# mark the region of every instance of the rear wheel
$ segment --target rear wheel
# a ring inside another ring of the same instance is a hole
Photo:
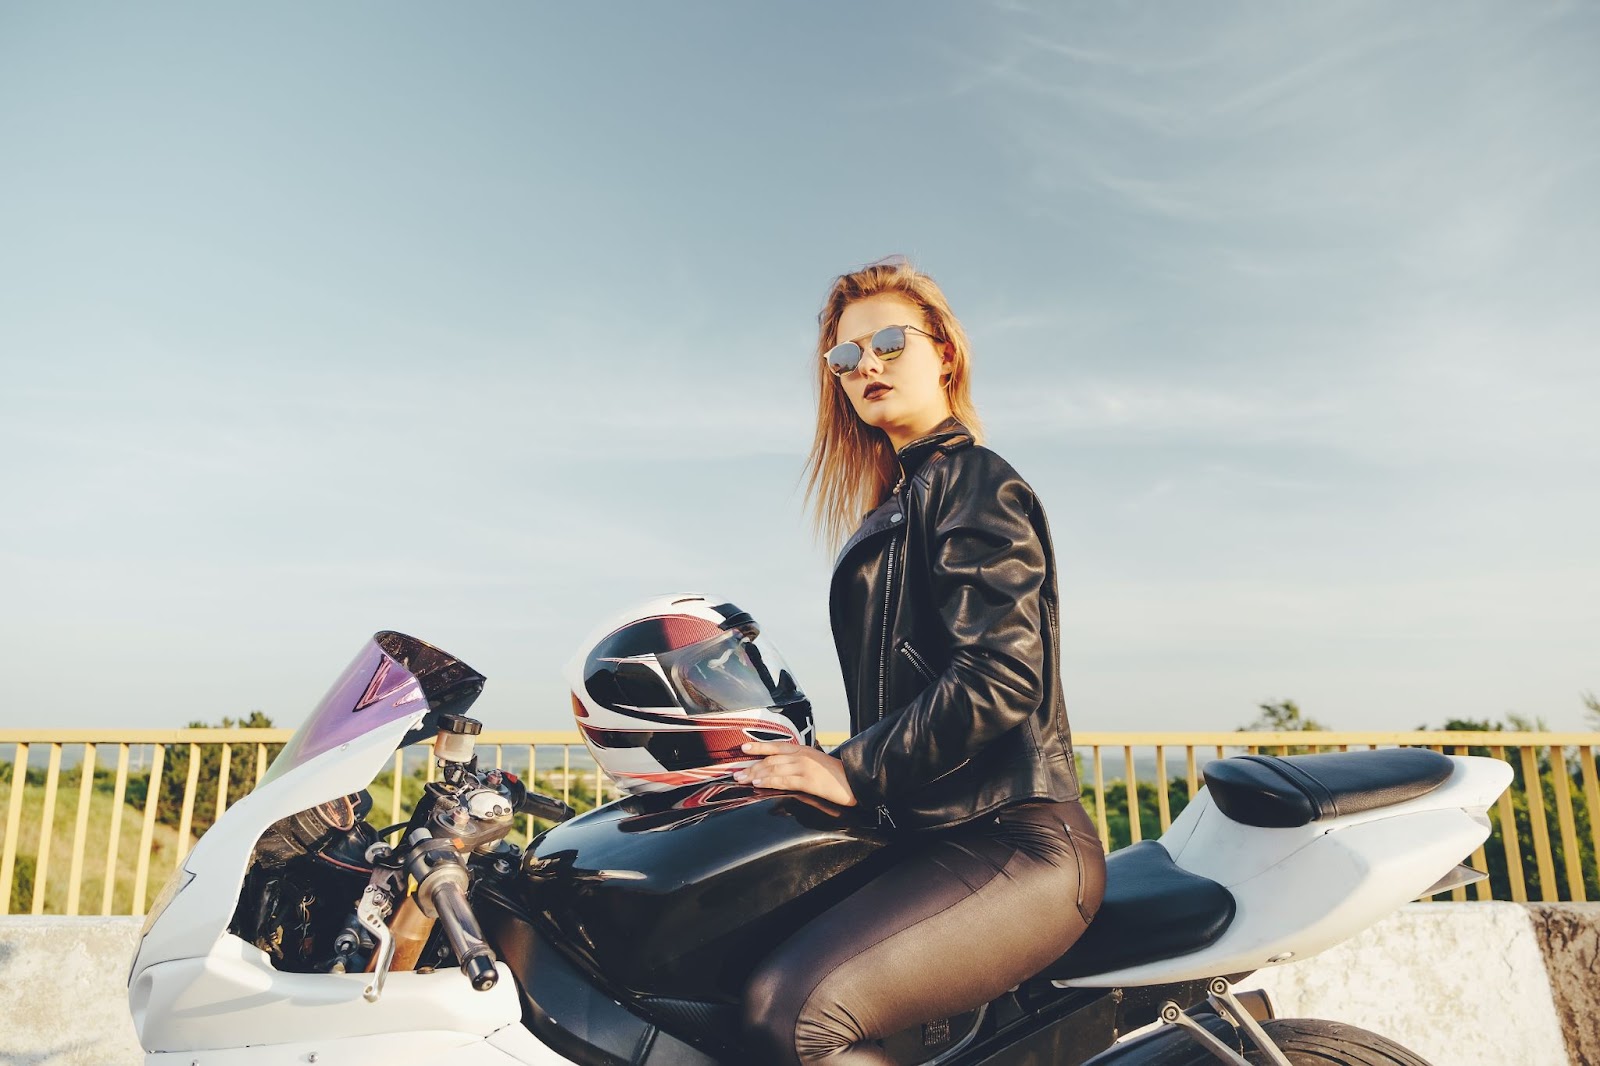
[[[1262,1023],[1262,1027],[1294,1066],[1428,1066],[1426,1060],[1386,1037],[1340,1022],[1315,1019],[1277,1019]],[[1252,1047],[1245,1056],[1250,1063],[1270,1066],[1271,1060],[1266,1054]]]

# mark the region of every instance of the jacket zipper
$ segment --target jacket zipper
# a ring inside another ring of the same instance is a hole
[[[886,714],[886,682],[887,660],[889,655],[890,617],[889,611],[894,589],[895,563],[899,541],[891,539],[886,562],[882,633],[880,642],[878,701],[878,722],[882,723]],[[892,828],[896,827],[886,804],[881,804],[876,808],[880,827],[886,823]],[[899,484],[894,487],[898,496]]]
[[[950,776],[965,767],[971,762],[970,758],[963,760],[955,766],[927,782],[921,787],[926,788]]]
[[[889,546],[887,558],[882,630],[880,643],[878,701],[877,721],[882,723],[886,714],[886,679],[887,661],[890,650],[889,645],[890,627],[889,610],[892,598],[895,564],[898,542],[892,540]]]
[[[1047,615],[1052,643],[1052,655],[1059,685],[1060,641],[1059,628],[1054,609],[1047,594],[1041,597]],[[1056,727],[1059,735],[1064,734],[1066,727],[1064,716],[1060,713],[1064,703],[1058,691],[1054,716],[1056,720]]]
[[[924,678],[927,682],[931,683],[937,680],[937,675],[909,642],[900,644],[900,652],[907,657],[914,667]]]

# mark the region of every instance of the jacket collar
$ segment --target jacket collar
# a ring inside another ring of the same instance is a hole
[[[848,554],[864,540],[895,527],[905,519],[900,491],[908,477],[912,477],[930,457],[940,450],[969,445],[974,442],[973,434],[965,425],[952,416],[938,425],[928,434],[911,442],[897,452],[896,457],[902,472],[901,480],[885,501],[866,516],[860,526],[841,548],[836,557],[834,567],[836,571]]]
[[[891,493],[887,499],[864,518],[861,524],[841,548],[837,554],[834,563],[835,573],[845,559],[857,545],[875,535],[895,527],[903,521],[904,515],[898,493]]]
[[[906,478],[913,477],[928,458],[937,451],[974,443],[974,434],[954,416],[949,416],[929,433],[907,444],[895,454],[900,467],[902,485]]]

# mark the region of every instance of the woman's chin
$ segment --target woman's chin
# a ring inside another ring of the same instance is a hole
[[[875,429],[888,433],[895,420],[889,417],[885,407],[884,401],[864,401],[855,408],[859,420],[864,424]]]

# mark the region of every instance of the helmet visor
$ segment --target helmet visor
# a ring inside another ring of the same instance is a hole
[[[749,636],[736,628],[698,643],[657,656],[683,707],[691,714],[729,712],[786,705],[805,699],[790,670],[775,648],[759,636]]]

